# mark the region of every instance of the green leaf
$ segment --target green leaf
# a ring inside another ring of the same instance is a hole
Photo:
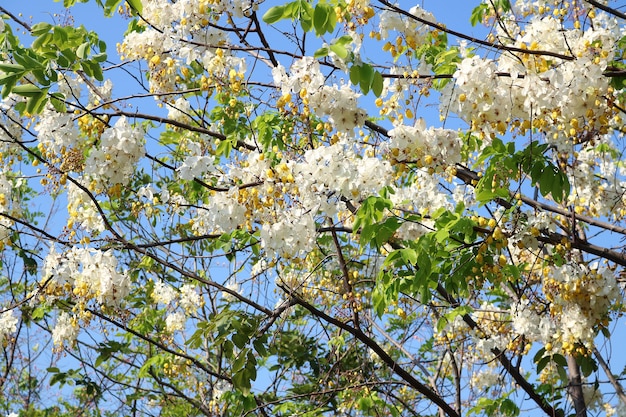
[[[348,56],[349,52],[345,47],[345,46],[337,44],[332,44],[329,49],[341,58],[344,59]]]
[[[138,377],[142,378],[149,377],[151,368],[154,367],[160,368],[165,362],[165,358],[159,355],[158,356],[154,356],[148,359],[140,369],[138,373]]]
[[[474,8],[471,14],[470,20],[471,26],[475,26],[479,23],[481,23],[485,15],[489,8],[489,4],[483,3],[478,6]]]
[[[328,56],[329,50],[328,48],[324,47],[315,51],[314,56],[314,58],[318,59],[323,57]]]
[[[384,82],[382,75],[379,71],[375,71],[374,74],[371,87],[373,92],[376,97],[380,97],[382,93]]]
[[[315,7],[313,15],[313,24],[317,36],[320,36],[326,33],[333,33],[336,23],[336,17],[334,9],[328,4],[324,3],[318,3]]]
[[[325,33],[326,23],[328,16],[328,9],[322,4],[320,3],[316,5],[314,11],[313,22],[315,30],[317,36],[323,35]]]
[[[31,97],[27,100],[26,108],[25,109],[28,114],[32,115],[37,114],[42,111],[46,103],[48,98],[47,93],[47,89],[42,92],[42,93],[35,95]]]
[[[262,20],[268,24],[272,24],[277,22],[284,18],[285,7],[283,4],[278,6],[273,6],[263,15]]]
[[[360,68],[360,86],[364,95],[368,93],[373,82],[374,72],[373,68],[367,64],[363,64]]]
[[[143,9],[142,10],[142,5],[141,0],[126,0],[128,4],[136,13],[141,14]]]
[[[350,80],[353,85],[358,85],[360,81],[360,66],[358,65],[353,65],[350,69]]]
[[[84,42],[77,48],[76,53],[77,57],[81,59],[85,59],[87,57],[88,53],[88,49],[90,45],[89,42]]]
[[[31,35],[34,36],[39,36],[50,31],[50,30],[53,26],[50,24],[45,22],[41,22],[36,24],[31,27]]]
[[[23,84],[13,88],[13,93],[23,96],[28,97],[30,97],[41,94],[42,90],[38,87],[34,85],[30,84]]]
[[[25,72],[25,67],[19,64],[5,63],[0,63],[0,71],[2,71],[6,73],[21,73]]]

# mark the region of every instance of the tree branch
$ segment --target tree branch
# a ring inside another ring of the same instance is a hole
[[[281,288],[291,296],[295,302],[303,307],[315,316],[351,334],[375,352],[380,358],[391,370],[408,383],[415,389],[443,410],[450,417],[460,417],[460,415],[441,397],[419,381],[403,368],[380,346],[372,339],[360,330],[330,316],[318,309],[301,298],[291,290],[282,286]]]

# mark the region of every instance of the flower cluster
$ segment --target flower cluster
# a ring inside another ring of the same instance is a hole
[[[73,345],[77,338],[80,330],[78,318],[67,312],[63,311],[57,318],[55,325],[52,331],[52,338],[55,349],[61,350],[66,345]]]
[[[609,268],[595,264],[588,267],[583,264],[573,263],[567,263],[562,266],[546,267],[543,283],[544,292],[549,302],[550,313],[557,324],[557,330],[553,335],[552,348],[568,353],[580,349],[591,349],[594,345],[594,340],[599,329],[608,323],[608,316],[616,300],[620,299],[620,290],[613,272]]]
[[[342,132],[349,132],[355,128],[363,125],[367,115],[366,111],[358,107],[358,99],[361,95],[353,91],[349,86],[344,84],[340,87],[334,86],[324,86],[317,90],[310,92],[309,103],[316,115],[321,117],[328,116],[336,130]]]
[[[76,225],[90,233],[97,234],[105,231],[105,223],[97,209],[96,204],[91,198],[88,193],[71,182],[67,187],[67,197],[68,203],[67,208],[69,217],[67,226],[70,230]]]
[[[151,92],[156,93],[176,91],[178,83],[185,84],[191,80],[187,78],[191,72],[185,66],[197,61],[202,63],[208,74],[199,79],[202,90],[208,90],[212,83],[221,84],[232,68],[239,74],[245,72],[245,60],[235,56],[222,47],[228,43],[226,32],[218,29],[213,25],[223,14],[241,16],[253,10],[256,6],[251,2],[243,2],[196,0],[169,2],[152,0],[144,2],[142,16],[151,25],[142,31],[132,31],[126,35],[123,42],[117,46],[122,59],[136,60],[145,59],[149,64],[150,75],[149,79]]]
[[[230,232],[246,222],[246,210],[245,206],[239,204],[236,197],[238,193],[234,188],[230,193],[217,193],[210,197],[209,203],[205,205],[197,210],[197,216],[193,218],[192,229],[198,235],[202,235],[214,232]]]
[[[108,185],[127,184],[138,162],[145,155],[143,132],[137,127],[133,127],[125,117],[120,117],[113,127],[106,129],[100,139],[99,146],[91,151],[86,161],[84,174],[95,182],[94,190],[101,191]]]
[[[13,184],[7,176],[6,172],[0,171],[0,213],[12,214],[13,206],[11,203],[13,198]],[[14,223],[12,220],[4,216],[0,215],[0,246],[2,246],[11,233],[11,228]]]
[[[375,194],[392,181],[392,173],[390,164],[376,157],[358,156],[348,144],[339,142],[333,145],[309,150],[304,153],[304,161],[294,164],[292,169],[295,182],[298,186],[300,198],[307,206],[334,216],[343,204],[337,202],[342,197],[358,200],[363,199],[370,195]]]
[[[626,216],[626,201],[624,197],[626,192],[626,183],[623,179],[626,173],[626,169],[615,161],[612,157],[611,148],[607,135],[597,138],[593,143],[583,147],[576,155],[576,162],[568,171],[570,183],[575,185],[568,199],[577,214],[606,217],[613,216],[620,218]],[[598,147],[604,147],[607,152],[598,152]]]
[[[431,31],[430,27],[416,20],[392,10],[385,9],[380,15],[379,29],[381,38],[389,38],[389,32],[392,31],[398,32],[406,37],[406,41],[409,46],[413,44],[413,49],[417,45],[425,43],[426,37]],[[423,9],[419,6],[414,6],[409,11],[410,14],[428,22],[435,22],[434,16],[429,12]]]
[[[283,106],[291,100],[292,94],[298,95],[305,105],[309,105],[319,117],[327,116],[339,132],[348,132],[358,126],[362,126],[367,115],[366,111],[358,106],[358,99],[361,95],[352,90],[349,85],[333,86],[325,85],[325,79],[320,69],[319,62],[310,56],[295,61],[291,66],[289,76],[282,64],[272,69],[272,73],[275,85],[281,89],[282,95],[278,105]]]
[[[14,333],[17,329],[18,319],[15,315],[13,310],[9,310],[0,314],[0,344],[7,340],[10,334]]]
[[[300,210],[294,209],[283,213],[280,219],[273,223],[266,223],[262,226],[260,237],[267,256],[271,258],[277,255],[288,257],[292,257],[307,253],[311,251],[315,244],[316,231],[314,219],[310,212],[303,212]]]
[[[191,141],[187,141],[185,145],[186,155],[182,164],[177,170],[179,178],[186,180],[192,180],[196,178],[202,179],[206,174],[214,171],[215,158],[209,155],[205,155],[199,143]]]
[[[427,129],[423,119],[418,119],[414,126],[400,125],[396,125],[393,129],[389,131],[390,140],[388,145],[391,159],[401,162],[410,162],[417,163],[419,166],[435,168],[452,166],[461,161],[461,149],[462,143],[458,133],[449,129],[437,128],[432,127]]]
[[[39,115],[39,119],[35,129],[37,130],[39,139],[38,148],[43,156],[55,163],[60,163],[62,155],[68,150],[74,148],[79,141],[79,132],[71,114],[61,114],[51,108],[47,108]]]
[[[609,79],[601,74],[614,55],[613,46],[620,36],[612,19],[598,19],[594,26],[584,31],[577,29],[563,29],[560,21],[551,16],[534,17],[522,30],[512,31],[518,34],[511,46],[532,51],[547,51],[573,59],[523,53],[516,56],[504,53],[496,60],[473,56],[463,59],[454,75],[454,83],[450,83],[445,90],[441,101],[443,109],[450,109],[472,125],[474,130],[487,134],[503,134],[510,128],[524,134],[529,128],[538,128],[546,132],[546,137],[560,150],[568,150],[572,142],[580,141],[588,134],[595,132],[607,133],[608,123],[614,112],[606,98],[611,96]]]
[[[130,281],[126,272],[118,272],[117,267],[118,260],[111,251],[73,247],[64,253],[58,253],[52,248],[45,260],[42,275],[42,282],[45,286],[46,295],[59,297],[63,294],[69,295],[84,303],[94,300],[102,307],[117,307],[121,305],[122,301],[130,292]]]

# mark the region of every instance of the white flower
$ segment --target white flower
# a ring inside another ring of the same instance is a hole
[[[219,381],[219,382],[213,385],[212,400],[213,401],[217,401],[220,399],[224,392],[231,391],[233,386],[229,383],[225,381]]]
[[[167,305],[169,304],[176,298],[177,294],[175,289],[159,280],[154,283],[154,288],[152,294],[152,298],[155,302],[160,303]]]
[[[195,287],[189,284],[184,284],[180,289],[180,306],[184,309],[187,314],[191,314],[198,310],[203,304],[202,300],[199,294],[196,292]]]
[[[174,120],[185,122],[189,121],[190,117],[193,113],[192,112],[190,102],[183,97],[179,97],[173,104],[167,104],[168,112],[168,118]]]
[[[101,136],[99,146],[91,151],[85,163],[85,176],[90,178],[99,185],[99,190],[109,185],[120,184],[127,184],[136,167],[137,163],[145,154],[143,134],[139,128],[131,126],[126,117],[120,117],[113,127],[106,129]]]
[[[62,348],[66,344],[73,344],[76,340],[79,330],[77,319],[66,312],[62,312],[59,316],[52,332],[52,338],[55,347]]]
[[[15,316],[13,310],[8,310],[0,315],[0,343],[8,336],[13,333],[17,330],[17,326],[18,320]]]
[[[225,288],[234,292],[239,293],[240,293],[240,285],[235,281],[231,281],[225,285]],[[227,302],[233,302],[237,300],[237,298],[230,293],[228,292],[223,291],[222,294],[222,299]]]
[[[319,117],[329,116],[330,120],[338,131],[344,132],[349,131],[358,126],[362,126],[367,116],[367,111],[358,107],[358,98],[362,95],[355,92],[347,85],[339,86],[325,86],[312,90],[307,89],[310,95],[309,100],[311,106]]]
[[[167,315],[166,320],[166,332],[172,333],[176,331],[180,331],[184,330],[186,318],[183,312],[175,312],[175,313],[171,313]]]
[[[194,156],[196,155],[186,157],[184,162],[177,170],[181,179],[188,180],[192,180],[195,178],[201,179],[205,173],[213,171],[214,159],[212,156]]]
[[[119,306],[121,302],[130,292],[130,281],[126,272],[117,272],[117,260],[111,251],[104,251],[75,247],[60,255],[52,247],[45,261],[42,276],[43,283],[50,279],[56,285],[63,288],[67,283],[73,287],[73,294],[77,297],[82,298],[84,302],[94,299],[102,306]]]
[[[67,189],[67,199],[68,201],[67,208],[69,215],[68,228],[76,224],[81,228],[87,231],[97,235],[105,230],[105,224],[94,202],[87,193],[72,183],[69,183]]]
[[[149,185],[143,186],[137,191],[137,197],[140,198],[146,198],[149,202],[153,202],[154,196],[156,191],[153,186],[152,184],[147,184]]]
[[[283,218],[274,223],[267,223],[263,225],[261,232],[262,245],[270,257],[275,256],[285,256],[290,257],[303,255],[308,253],[314,248],[316,232],[313,217],[310,213],[302,212],[299,210],[292,210],[283,214]]]
[[[193,224],[192,229],[199,235],[215,232],[219,233],[224,232],[228,233],[233,231],[240,225],[244,224],[246,220],[246,207],[237,201],[237,189],[234,189],[227,193],[218,193],[210,197],[209,203],[203,206],[198,212]]]

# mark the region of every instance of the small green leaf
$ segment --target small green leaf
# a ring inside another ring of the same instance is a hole
[[[321,36],[328,32],[329,33],[333,33],[336,23],[336,15],[334,10],[329,4],[323,3],[318,3],[314,9],[313,18],[313,24],[317,36]]]
[[[284,16],[285,6],[281,5],[280,6],[276,6],[272,7],[263,15],[262,19],[265,23],[270,24],[271,24],[275,23],[284,18]]]
[[[360,66],[360,86],[363,94],[367,94],[369,92],[373,82],[374,75],[374,71],[370,64],[364,64]]]
[[[329,15],[328,9],[325,4],[319,2],[314,9],[313,22],[315,30],[317,36],[323,35],[326,31],[326,26]]]
[[[52,25],[48,23],[42,22],[36,24],[31,27],[31,35],[34,36],[39,36],[45,33],[49,32],[52,27]]]
[[[0,71],[2,71],[6,73],[13,73],[24,72],[25,70],[24,66],[18,64],[6,63],[0,63]]]
[[[314,58],[318,59],[323,57],[328,56],[329,49],[325,47],[324,47],[315,51],[314,56]]]
[[[87,57],[88,53],[89,44],[88,42],[84,42],[77,48],[76,53],[77,57],[81,59],[85,59]]]
[[[344,59],[348,56],[349,51],[345,48],[345,46],[337,44],[332,44],[329,49],[341,58]]]
[[[16,94],[23,96],[30,97],[41,94],[42,90],[38,87],[34,85],[30,84],[25,84],[14,87],[12,91]]]
[[[334,43],[337,44],[344,45],[344,46],[352,43],[353,42],[353,38],[351,36],[347,35],[344,35],[337,39],[336,39]]]
[[[383,88],[384,84],[383,78],[381,73],[375,70],[374,74],[371,87],[373,92],[377,98],[381,96]]]
[[[360,81],[360,66],[356,65],[353,65],[350,69],[350,80],[353,85],[358,85]]]
[[[128,5],[137,13],[140,14],[142,13],[142,5],[141,0],[127,0]]]

